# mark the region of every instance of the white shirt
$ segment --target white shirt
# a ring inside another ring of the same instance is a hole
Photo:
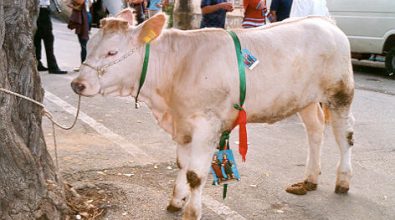
[[[330,16],[328,9],[326,5],[326,0],[293,0],[292,6],[291,8],[290,17],[302,17],[311,15],[322,16]]]
[[[90,0],[85,0],[85,5],[87,13],[88,12],[90,11]]]
[[[50,0],[40,0],[40,6],[50,6]]]

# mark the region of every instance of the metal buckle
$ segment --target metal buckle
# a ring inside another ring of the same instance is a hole
[[[140,108],[140,104],[137,100],[135,103],[135,109],[139,109]]]
[[[100,78],[104,75],[105,71],[105,68],[97,68],[97,70],[96,70],[99,77]]]

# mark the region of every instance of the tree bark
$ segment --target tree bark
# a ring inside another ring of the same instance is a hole
[[[53,162],[46,148],[41,125],[42,116],[40,107],[30,102],[5,93],[0,91],[0,219],[51,219],[62,219],[63,213],[67,208],[65,201],[63,186],[57,175]],[[35,60],[33,41],[33,36],[38,9],[38,0],[0,0],[0,87],[16,92],[42,102],[44,91],[41,86],[41,82],[36,68],[37,64]]]
[[[176,0],[175,3],[174,16],[173,14],[174,24],[173,22],[174,27],[183,30],[188,30],[192,29],[193,10],[192,9],[192,0]]]

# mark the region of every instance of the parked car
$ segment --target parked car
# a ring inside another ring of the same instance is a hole
[[[385,56],[385,66],[387,70],[391,75],[395,73],[395,0],[390,0],[327,0],[327,6],[332,16],[334,17],[339,28],[343,30],[350,40],[352,55],[355,58],[362,59],[370,57],[372,54]]]

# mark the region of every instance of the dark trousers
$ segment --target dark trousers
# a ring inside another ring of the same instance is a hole
[[[36,32],[34,36],[34,40],[35,50],[37,62],[41,62],[41,39],[42,41],[43,39],[45,48],[47,60],[48,68],[50,70],[56,70],[59,68],[58,67],[54,53],[54,36],[52,32],[52,23],[50,17],[50,10],[47,8],[40,8],[39,17],[38,15],[37,24],[37,28]]]
[[[88,40],[87,39],[83,39],[80,35],[78,35],[78,39],[80,44],[81,50],[80,54],[81,58],[81,63],[83,63],[85,61],[87,53],[87,44]]]
[[[140,24],[145,21],[145,17],[144,10],[145,12],[144,4],[140,3],[141,4],[131,4],[129,5],[135,9],[135,16],[138,23],[139,24]]]

